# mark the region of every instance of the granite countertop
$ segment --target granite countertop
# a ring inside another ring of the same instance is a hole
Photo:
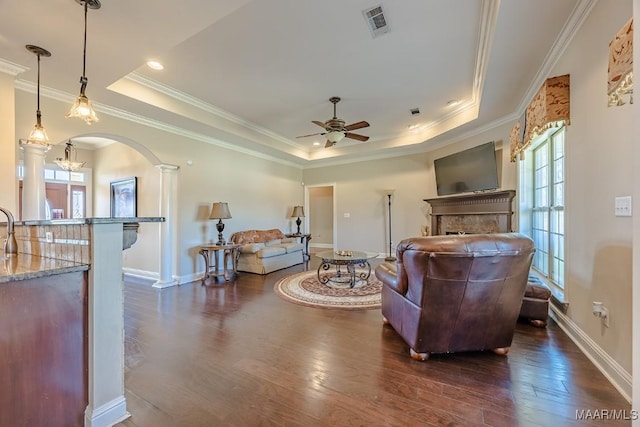
[[[155,222],[165,222],[165,217],[129,217],[123,218],[101,217],[96,217],[94,218],[68,219],[36,220],[15,221],[15,225],[73,225],[92,224],[115,223],[132,223]]]
[[[89,265],[63,260],[43,257],[21,253],[16,255],[5,257],[4,252],[0,250],[0,284],[15,281],[37,278],[66,273],[89,270]]]

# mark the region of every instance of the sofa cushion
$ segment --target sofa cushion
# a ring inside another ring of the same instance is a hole
[[[284,238],[280,240],[282,241],[280,242],[285,243],[294,243],[298,240],[295,238]]]
[[[274,239],[265,242],[265,246],[270,247],[268,246],[273,246],[280,245],[281,243],[281,239]]]
[[[297,243],[293,242],[294,243],[283,243],[278,246],[285,248],[286,252],[290,253],[303,250],[303,246],[301,243]]]
[[[551,296],[551,291],[548,286],[537,277],[530,274],[528,281],[525,291],[524,297],[533,298],[543,300],[549,300]]]
[[[256,255],[259,258],[267,258],[276,256],[281,255],[286,253],[286,249],[280,246],[270,246],[262,249],[257,252]]]
[[[241,244],[264,242],[276,239],[281,239],[286,237],[282,231],[278,229],[270,229],[268,230],[248,230],[234,233],[231,237],[230,241],[237,244]]]
[[[262,243],[247,243],[249,244],[242,245],[240,249],[241,254],[242,253],[255,253],[264,248],[266,244]]]

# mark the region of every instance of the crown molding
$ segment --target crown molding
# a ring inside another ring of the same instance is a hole
[[[14,77],[25,72],[30,69],[29,68],[1,59],[0,60],[0,73],[8,74]]]
[[[299,150],[300,146],[294,142],[268,129],[249,121],[213,105],[203,101],[200,99],[146,77],[134,71],[123,78],[125,79],[167,96],[178,101],[192,106],[213,115],[239,125]]]
[[[477,52],[473,83],[473,98],[472,102],[479,108],[480,101],[487,71],[489,65],[492,46],[500,8],[500,0],[483,0],[481,8],[481,23],[478,38]]]
[[[96,111],[111,116],[176,135],[217,146],[266,160],[301,169],[301,164],[232,144],[226,142],[200,133],[189,131],[183,128],[171,125],[100,103],[93,100],[92,105]],[[71,104],[77,97],[68,93],[40,85],[41,96],[58,101]],[[22,80],[16,80],[14,88],[31,93],[36,93],[37,89],[36,84]]]

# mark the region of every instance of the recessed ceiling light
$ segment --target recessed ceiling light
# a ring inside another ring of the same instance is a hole
[[[460,104],[461,101],[459,100],[457,100],[453,99],[455,100],[449,100],[446,105],[449,107],[452,107],[457,105]]]
[[[151,60],[147,61],[147,66],[152,69],[158,71],[160,71],[164,69],[164,66],[159,62],[154,60]]]
[[[318,141],[314,142],[313,143],[314,146],[319,146],[320,144],[320,142],[316,142]]]

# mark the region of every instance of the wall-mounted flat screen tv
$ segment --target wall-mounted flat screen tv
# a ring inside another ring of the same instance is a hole
[[[470,192],[493,190],[499,188],[498,179],[495,145],[493,141],[463,151],[434,160],[434,166],[436,178],[437,192],[439,196]]]

